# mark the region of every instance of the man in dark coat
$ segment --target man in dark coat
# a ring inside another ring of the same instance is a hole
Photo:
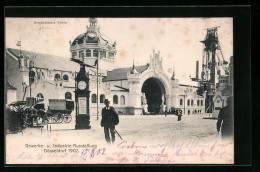
[[[226,106],[222,108],[221,109],[218,116],[217,127],[217,131],[219,132],[221,127],[221,136],[223,139],[232,137],[233,136],[234,124],[233,125],[234,120],[233,111],[232,101],[232,97],[228,97],[227,102],[227,106]]]
[[[119,122],[118,114],[116,113],[114,108],[110,106],[109,107],[110,101],[107,99],[106,98],[104,104],[105,102],[106,108],[105,106],[102,110],[102,115],[101,126],[104,127],[105,138],[108,144],[109,143],[110,145],[110,136],[109,131],[111,134],[112,140],[112,144],[115,140],[115,124],[116,126]]]

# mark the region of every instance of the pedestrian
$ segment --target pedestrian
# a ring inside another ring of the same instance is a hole
[[[188,110],[188,115],[190,115],[190,110]]]
[[[165,118],[167,115],[167,105],[165,108],[165,112],[164,110],[165,114]]]
[[[104,104],[105,102],[106,107],[103,108],[102,111],[101,127],[104,127],[104,130],[105,138],[108,144],[111,144],[110,133],[112,138],[112,144],[115,140],[115,124],[116,126],[119,122],[119,118],[118,115],[115,110],[112,106],[109,106],[110,102],[108,99],[105,99]]]
[[[181,121],[182,111],[180,108],[179,110],[177,110],[178,121]]]
[[[234,119],[233,114],[232,97],[228,97],[227,100],[227,106],[221,108],[218,116],[217,127],[217,131],[219,132],[221,127],[221,136],[223,139],[232,137],[233,136],[233,132],[234,128],[233,127],[233,123]]]

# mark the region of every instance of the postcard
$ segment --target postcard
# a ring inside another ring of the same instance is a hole
[[[234,130],[233,91],[233,17],[211,18],[96,18],[39,18],[5,17],[5,161],[7,165],[18,164],[234,164],[234,141],[233,134]]]

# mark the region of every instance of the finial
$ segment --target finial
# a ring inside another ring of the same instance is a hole
[[[171,79],[171,80],[175,80],[175,71],[173,67],[173,73]]]
[[[131,72],[130,70],[130,74],[137,74],[138,73],[135,68],[134,57],[134,51],[133,53],[133,66]]]

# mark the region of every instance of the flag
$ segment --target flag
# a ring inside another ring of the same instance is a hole
[[[18,41],[16,45],[17,46],[21,46],[21,41]]]

